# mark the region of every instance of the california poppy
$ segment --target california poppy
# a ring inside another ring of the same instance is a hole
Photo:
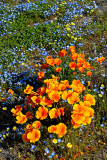
[[[32,131],[27,134],[27,138],[31,140],[29,141],[34,143],[40,139],[41,134],[39,130],[37,129],[33,129]]]
[[[48,114],[48,109],[45,107],[39,107],[38,110],[37,110],[35,115],[37,119],[38,119],[42,120],[47,118]]]
[[[28,84],[26,88],[25,90],[24,88],[24,93],[29,94],[31,94],[33,89],[33,87]]]
[[[59,57],[63,57],[67,54],[66,50],[62,49],[64,50],[59,51],[58,53]]]
[[[21,124],[25,123],[27,120],[27,119],[26,115],[25,115],[20,112],[20,114],[16,116],[16,121],[17,119],[16,123]]]
[[[61,67],[57,67],[56,70],[56,72],[60,73],[62,69]]]
[[[67,130],[67,128],[65,124],[63,123],[59,123],[57,126],[56,134],[58,134],[58,137],[62,137],[66,134]]]
[[[100,63],[102,63],[103,59],[104,60],[106,59],[103,57],[99,57],[101,58],[97,58],[97,62]]]

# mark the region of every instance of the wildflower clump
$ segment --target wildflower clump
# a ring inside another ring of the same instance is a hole
[[[40,139],[41,135],[41,131],[43,131],[44,125],[44,121],[48,121],[45,124],[45,129],[48,133],[52,133],[59,137],[63,137],[67,132],[68,125],[74,126],[72,128],[77,128],[82,125],[86,125],[91,123],[91,119],[94,115],[94,111],[91,105],[95,105],[95,101],[94,96],[89,93],[88,87],[90,86],[93,67],[86,60],[84,54],[78,54],[75,50],[75,46],[71,46],[69,53],[64,49],[58,52],[58,57],[53,59],[52,55],[47,56],[44,63],[40,66],[38,65],[39,72],[38,73],[38,80],[43,81],[43,86],[42,86],[34,92],[33,87],[28,84],[24,91],[26,95],[26,100],[24,106],[18,105],[11,109],[13,116],[16,116],[16,123],[21,124],[25,124],[25,131],[22,135],[23,142],[29,142],[34,143]],[[67,119],[64,121],[62,121],[65,117],[67,110],[69,111],[70,115],[70,124],[67,123]],[[81,82],[83,72],[87,81],[87,85]],[[71,144],[67,146],[71,149]],[[79,76],[76,79],[76,73]],[[97,60],[100,62],[103,60]],[[48,74],[51,73],[51,75]]]

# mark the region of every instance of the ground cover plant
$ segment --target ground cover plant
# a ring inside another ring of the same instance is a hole
[[[59,159],[106,159],[107,155],[106,146],[107,134],[106,121],[107,114],[106,101],[106,77],[107,73],[106,66],[106,44],[107,12],[99,6],[102,4],[103,8],[107,5],[102,1],[86,1],[88,0],[78,1],[73,0],[69,1],[56,1],[58,0],[48,1],[44,0],[30,1],[7,1],[9,0],[0,2],[1,7],[0,10],[0,76],[0,112],[1,116],[0,129],[0,158],[3,159]]]

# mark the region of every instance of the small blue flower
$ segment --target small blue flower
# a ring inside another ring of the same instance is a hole
[[[45,152],[48,154],[50,151],[48,148],[45,148]]]
[[[77,76],[74,78],[79,79],[79,77]]]
[[[31,150],[34,150],[35,149],[35,145],[32,145],[31,148]]]
[[[62,140],[60,138],[56,141],[60,143]]]
[[[103,122],[102,124],[99,125],[103,128],[104,126]]]
[[[101,89],[103,89],[102,85],[100,88]]]
[[[97,91],[96,87],[95,89],[93,89],[94,92],[98,92]]]
[[[49,134],[49,137],[52,138],[54,136],[51,134]]]
[[[101,118],[104,120],[105,120],[105,117]]]
[[[81,81],[81,84],[85,84],[85,82],[83,81]]]
[[[5,140],[4,139],[4,137],[1,137],[1,141]]]
[[[55,152],[52,152],[51,156],[54,156],[55,154]]]
[[[83,126],[85,125],[81,124],[81,128],[85,127]]]
[[[104,93],[105,92],[101,91],[101,94],[104,95]]]
[[[52,155],[48,156],[48,157],[52,159]]]

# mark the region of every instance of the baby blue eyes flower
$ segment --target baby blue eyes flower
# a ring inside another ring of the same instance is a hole
[[[51,134],[49,134],[49,137],[52,138],[54,136]]]
[[[104,124],[99,125],[103,128],[104,126]]]
[[[104,120],[105,120],[105,117],[101,118]]]
[[[60,143],[61,141],[60,137],[57,141],[58,142]]]
[[[51,151],[47,148],[45,148],[46,155],[47,154]]]
[[[85,84],[85,82],[83,81],[81,81],[81,84]]]
[[[31,150],[34,150],[35,149],[35,145],[32,145],[31,148]]]
[[[103,89],[102,85],[100,88],[101,89]]]

